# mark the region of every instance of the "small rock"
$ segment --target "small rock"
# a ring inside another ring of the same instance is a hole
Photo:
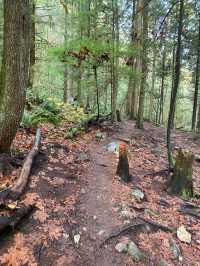
[[[100,140],[105,138],[105,135],[103,133],[99,132],[97,132],[95,138]]]
[[[100,230],[98,233],[99,236],[103,235],[105,232],[105,230]]]
[[[115,247],[115,248],[118,252],[123,253],[121,252],[126,253],[128,250],[128,244],[120,242],[121,243],[118,243]]]
[[[133,218],[134,217],[134,213],[132,211],[128,210],[123,210],[121,213],[122,216],[128,218]]]
[[[132,192],[132,196],[134,196],[137,200],[142,201],[140,200],[144,199],[144,193],[139,189],[134,189]]]
[[[87,230],[87,228],[85,227],[83,227],[83,231],[86,232]]]
[[[138,262],[139,261],[144,257],[143,253],[140,251],[136,244],[132,241],[128,244],[128,253],[134,261]]]
[[[180,257],[181,253],[179,246],[177,245],[174,239],[170,239],[169,244],[170,242],[170,248],[172,252],[175,259],[178,259]]]
[[[130,220],[124,220],[123,224],[124,222],[125,226],[126,224],[130,224]]]
[[[87,191],[83,188],[81,188],[81,192],[80,190],[81,194],[85,194],[86,192]]]
[[[108,152],[117,152],[119,148],[119,144],[115,142],[110,142],[112,143],[107,144],[105,147]]]
[[[97,216],[93,216],[93,219],[96,220],[97,218]]]
[[[78,247],[80,239],[80,234],[76,234],[78,235],[74,235],[74,242]]]
[[[90,159],[89,160],[89,155],[83,152],[82,152],[78,154],[77,153],[76,161],[79,162],[89,161]]]
[[[183,225],[181,226],[177,229],[177,235],[178,239],[182,241],[183,242],[190,244],[191,242],[191,234],[187,231]]]

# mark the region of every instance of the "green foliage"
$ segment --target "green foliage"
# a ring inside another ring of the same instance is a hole
[[[57,126],[58,125],[62,122],[68,124],[77,123],[87,118],[88,116],[89,115],[85,114],[83,109],[79,107],[70,105],[71,104],[65,104],[56,98],[48,98],[46,99],[40,99],[39,104],[35,105],[32,104],[32,110],[28,111],[29,110],[25,110],[23,118],[22,125],[27,126],[27,127],[32,126],[36,127],[39,124],[45,123],[49,123]],[[34,97],[31,93],[31,99],[34,100]],[[39,103],[34,101],[33,101],[35,103]]]

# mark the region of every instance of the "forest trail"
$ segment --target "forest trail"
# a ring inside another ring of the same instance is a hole
[[[128,139],[130,136],[130,130],[133,125],[126,123],[122,127],[118,127],[118,132],[114,133],[110,137],[106,137],[104,141],[98,142],[92,142],[89,147],[89,150],[91,159],[85,175],[86,188],[80,199],[80,203],[79,207],[83,217],[81,227],[86,230],[81,240],[83,250],[82,254],[86,254],[90,259],[88,265],[104,266],[119,265],[127,265],[124,256],[116,253],[110,245],[105,248],[101,248],[99,247],[102,240],[107,236],[117,227],[123,225],[122,222],[114,209],[116,200],[119,195],[121,187],[121,183],[114,179],[117,165],[116,156],[106,150],[106,145],[113,142],[119,142],[119,139]]]
[[[161,128],[156,128],[147,123],[145,124],[146,130],[142,131],[134,128],[133,122],[123,122],[109,129],[105,127],[102,131],[103,139],[96,138],[99,130],[94,129],[81,138],[71,142],[58,137],[55,142],[55,136],[49,139],[43,132],[44,139],[41,152],[36,161],[32,172],[31,181],[22,201],[26,204],[36,204],[37,209],[30,218],[23,222],[15,233],[1,242],[0,265],[19,266],[25,265],[36,266],[105,266],[160,265],[160,261],[164,259],[172,265],[180,265],[178,261],[173,258],[166,243],[172,237],[170,233],[160,231],[147,233],[143,232],[135,233],[129,232],[110,241],[100,249],[100,244],[112,232],[130,222],[140,214],[147,218],[174,227],[185,224],[193,234],[193,243],[189,245],[176,240],[180,246],[184,257],[184,266],[190,265],[191,258],[195,263],[199,260],[200,254],[197,242],[200,236],[199,224],[197,219],[179,213],[180,205],[184,202],[180,198],[169,195],[166,191],[166,175],[167,161],[165,143],[165,130]],[[106,151],[106,145],[112,142],[122,143],[122,139],[129,139],[131,143],[127,144],[130,154],[130,170],[133,180],[128,184],[123,183],[115,175],[118,159],[117,153]],[[115,245],[126,238],[132,239],[148,256],[150,261],[136,263],[126,254],[119,253],[115,249]],[[200,154],[199,143],[199,138],[195,139],[191,134],[174,132],[172,137],[176,148],[184,145],[193,150],[196,154]],[[136,187],[145,193],[145,201],[138,202],[131,194]],[[195,164],[194,171],[194,181],[199,176],[200,166]],[[169,204],[163,207],[161,202],[165,201]],[[196,187],[200,184],[196,182]],[[78,244],[74,243],[78,240]]]

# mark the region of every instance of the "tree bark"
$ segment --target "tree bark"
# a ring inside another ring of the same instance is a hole
[[[171,129],[173,122],[173,117],[175,108],[177,93],[179,85],[180,75],[181,64],[182,44],[182,31],[183,27],[184,7],[184,0],[180,0],[179,15],[178,34],[177,46],[176,53],[175,65],[174,74],[174,79],[172,91],[172,95],[170,105],[169,115],[168,117],[167,136],[167,147],[168,153],[169,169],[172,169],[174,165],[172,152],[171,141],[170,136],[171,138]]]
[[[192,131],[195,131],[196,125],[197,106],[198,98],[199,83],[200,69],[200,18],[199,20],[199,31],[198,35],[197,52],[197,58],[196,67],[196,71],[195,75],[196,75],[195,83],[195,87],[194,98],[193,106],[192,123]]]
[[[145,94],[146,87],[147,71],[147,56],[148,42],[147,44],[148,38],[148,11],[147,0],[143,0],[143,2],[142,2],[144,9],[143,7],[142,13],[143,21],[142,40],[142,74],[140,90],[139,101],[138,114],[137,118],[137,122],[136,124],[138,128],[143,129],[144,125],[143,127],[144,106]]]
[[[36,58],[36,53],[35,36],[36,32],[35,23],[35,13],[36,7],[35,0],[31,0],[30,2],[31,16],[30,33],[30,66],[29,75],[28,86],[31,90],[33,88],[34,76],[34,69]]]
[[[2,67],[0,77],[0,152],[8,152],[22,118],[24,107],[26,90],[28,83],[30,51],[30,11],[29,0],[19,0],[14,2],[9,0],[4,0],[4,39],[3,52]]]
[[[159,118],[159,125],[162,125],[163,123],[163,116],[164,100],[164,93],[165,77],[165,67],[166,55],[166,51],[164,46],[163,50],[162,65],[161,83],[160,96],[160,103]]]

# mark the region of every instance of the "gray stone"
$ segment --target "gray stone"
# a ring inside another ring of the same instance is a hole
[[[122,216],[126,218],[133,218],[134,217],[134,213],[132,211],[128,210],[123,210],[121,213]]]
[[[112,143],[107,144],[105,147],[108,152],[117,152],[119,148],[119,144],[115,142],[110,142]]]
[[[169,244],[170,242],[170,248],[174,257],[174,259],[179,259],[179,256],[181,256],[181,252],[179,246],[177,245],[175,240],[174,239],[170,239]]]
[[[191,235],[186,229],[183,225],[181,226],[177,229],[177,235],[178,239],[182,241],[183,242],[190,244],[192,239],[191,240]]]
[[[143,253],[140,251],[136,244],[132,241],[128,244],[128,253],[134,261],[138,262],[139,261],[144,257]]]
[[[105,138],[105,135],[103,133],[99,132],[97,132],[95,138],[100,140]]]
[[[144,199],[144,193],[139,189],[134,189],[132,192],[132,196],[134,196],[137,200],[141,200]]]
[[[128,250],[128,244],[126,243],[120,242],[122,243],[118,243],[115,247],[116,250],[121,253],[126,253]]]
[[[89,161],[90,160],[89,155],[83,152],[79,153],[81,154],[77,154],[76,161],[78,162]]]

